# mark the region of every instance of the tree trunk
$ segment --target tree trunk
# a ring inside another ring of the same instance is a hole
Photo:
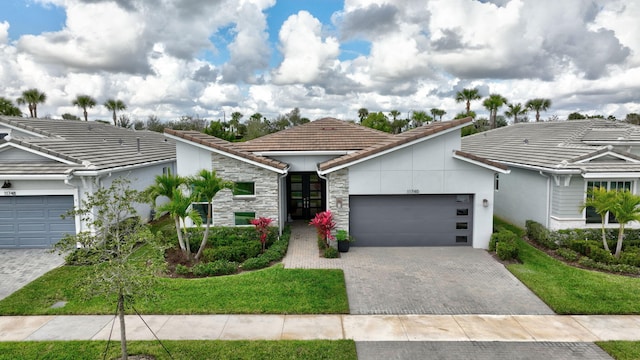
[[[88,121],[88,114],[86,110],[83,111],[84,115],[85,121]]]
[[[125,315],[124,308],[124,295],[120,291],[118,298],[118,314],[120,322],[121,349],[122,353],[122,360],[128,360],[127,348],[126,337],[125,320],[124,315]]]
[[[619,259],[620,255],[622,248],[624,232],[624,224],[622,223],[621,222],[620,227],[617,241],[616,248],[615,257]]]
[[[184,218],[183,220],[183,224],[182,228],[184,232],[184,240],[183,240],[185,248],[184,247],[186,257],[187,257],[190,261],[192,257],[191,256],[190,242],[188,237],[186,224]]]
[[[180,221],[178,216],[175,216],[175,222],[177,233],[179,244],[180,247],[184,254],[186,252],[185,243],[183,238],[181,229],[180,225]]]
[[[603,245],[604,249],[610,252],[610,250],[608,246],[608,243],[606,239],[605,225],[604,220],[604,215],[601,215],[602,221],[602,226],[601,230],[602,232],[602,237]]]
[[[211,215],[212,204],[208,203],[207,217],[207,221],[205,231],[203,237],[203,239],[197,252],[194,260],[198,260],[202,254],[203,250],[206,245],[208,238],[210,227],[212,220],[212,213]]]
[[[114,126],[117,126],[117,122],[116,111],[114,110],[112,115],[113,123],[114,121]]]

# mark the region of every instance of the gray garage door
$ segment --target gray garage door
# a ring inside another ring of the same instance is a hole
[[[10,196],[0,198],[0,248],[47,248],[61,239],[67,233],[75,233],[75,223],[73,218],[61,219],[61,215],[73,208],[73,196]]]
[[[392,195],[350,196],[350,232],[355,238],[354,246],[472,246],[473,195],[462,195]]]

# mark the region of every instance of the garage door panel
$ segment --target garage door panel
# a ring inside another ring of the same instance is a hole
[[[350,197],[350,232],[356,239],[354,246],[472,246],[472,195],[462,195],[383,195],[367,196],[359,195]]]
[[[10,197],[0,197],[0,248],[46,248],[57,242],[66,234],[75,232],[75,221],[72,216],[63,220],[60,216],[73,208],[73,196],[14,196]]]

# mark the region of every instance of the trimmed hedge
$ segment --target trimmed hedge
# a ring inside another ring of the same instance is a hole
[[[543,226],[543,225],[532,220],[527,220],[525,225],[527,237],[531,240],[547,248],[554,250],[558,248],[558,245],[550,235],[550,231]]]
[[[501,260],[505,260],[518,259],[519,249],[517,245],[517,241],[518,237],[516,234],[509,230],[502,228],[497,233],[492,234],[489,245],[489,251],[495,251],[497,255]]]

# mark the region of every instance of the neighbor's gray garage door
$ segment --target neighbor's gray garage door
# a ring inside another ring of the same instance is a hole
[[[60,216],[73,208],[73,196],[9,196],[0,198],[0,248],[46,248],[57,242],[67,233],[75,233],[75,220],[71,217],[63,220]]]
[[[355,238],[354,246],[472,246],[473,195],[359,195],[350,197],[350,232]]]

